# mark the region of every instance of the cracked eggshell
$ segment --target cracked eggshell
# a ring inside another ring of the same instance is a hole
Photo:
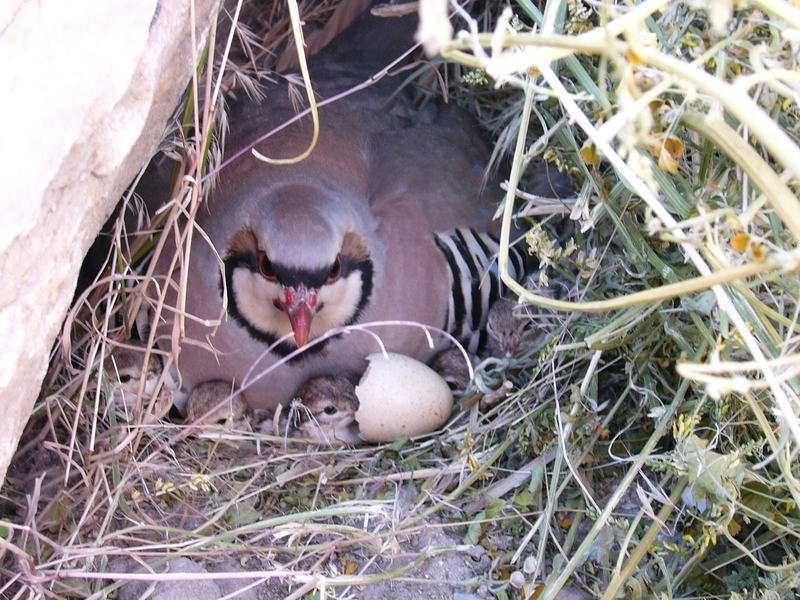
[[[405,355],[393,353],[374,353],[367,357],[369,365],[355,390],[359,403],[359,408],[355,416],[364,439],[370,442],[389,442],[403,437],[419,435],[433,431],[443,425],[450,416],[453,406],[452,392],[443,378],[425,364]]]

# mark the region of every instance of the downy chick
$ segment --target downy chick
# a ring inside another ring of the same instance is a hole
[[[120,346],[114,349],[104,362],[104,370],[109,379],[110,401],[115,405],[117,416],[131,422],[134,416],[141,380],[144,375],[145,382],[142,392],[142,409],[146,410],[150,405],[157,383],[163,372],[163,367],[159,356],[151,352],[145,369],[144,360],[146,348],[141,342],[129,341],[125,347]],[[153,423],[162,418],[169,412],[173,399],[172,391],[164,387],[160,391],[150,412],[145,415],[144,423]]]
[[[220,380],[212,380],[196,385],[187,399],[185,423],[190,424],[214,425],[218,424],[228,429],[250,430],[248,405],[243,392],[235,391],[235,387],[230,381]]]
[[[506,297],[501,297],[493,303],[488,314],[486,328],[488,339],[487,349],[490,356],[501,358],[511,358],[519,349],[521,344],[528,336],[530,332],[528,328],[531,322],[527,315],[514,313],[514,308],[520,304],[514,299]]]
[[[288,411],[288,416],[279,419],[277,432],[273,419],[268,419],[261,424],[261,432],[270,435],[288,435],[289,437],[310,439],[333,445],[358,443],[362,441],[355,418],[355,414],[359,406],[353,385],[347,378],[340,376],[318,376],[310,379],[297,391]]]
[[[440,375],[453,390],[464,390],[469,384],[471,379],[469,366],[465,357],[461,350],[456,347],[450,347],[438,353],[430,363],[430,367]],[[469,361],[473,366],[478,362],[477,357],[468,353]]]

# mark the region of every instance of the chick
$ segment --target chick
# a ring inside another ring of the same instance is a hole
[[[336,376],[318,376],[310,379],[296,392],[295,397],[288,411],[288,416],[278,420],[277,429],[273,419],[268,419],[262,423],[260,432],[271,435],[288,435],[289,437],[309,439],[333,445],[348,444],[355,444],[362,441],[355,418],[359,405],[353,384],[346,377]]]
[[[235,386],[231,382],[223,380],[211,380],[197,385],[191,392],[186,402],[186,424],[192,424],[213,425],[218,424],[230,429],[237,429],[250,430],[249,419],[249,408],[243,392],[235,390]]]
[[[530,320],[525,314],[514,314],[514,307],[519,305],[513,298],[501,297],[493,303],[488,314],[486,328],[488,340],[487,347],[489,355],[500,358],[509,358],[515,354],[523,341],[529,334]]]
[[[471,380],[470,369],[470,364],[474,365],[478,362],[476,357],[468,353],[468,360],[464,355],[460,349],[456,347],[452,347],[438,353],[433,359],[430,364],[431,368],[438,373],[453,390],[465,390]]]
[[[326,442],[358,443],[362,441],[355,418],[355,414],[359,407],[353,384],[346,377],[336,376],[318,376],[307,381],[296,393],[304,410],[297,411],[299,418],[295,426],[298,436]]]
[[[529,334],[528,326],[530,322],[526,315],[514,315],[514,307],[519,304],[512,298],[501,297],[494,302],[490,308],[486,321],[487,344],[487,355],[499,358],[510,358],[519,348],[521,343]],[[459,348],[451,347],[437,354],[429,365],[455,390],[464,390],[470,382],[470,370],[464,356]],[[478,361],[476,357],[469,355],[469,362],[475,365]]]
[[[142,392],[142,406],[148,408],[159,379],[163,371],[161,360],[156,354],[151,353],[145,369],[144,360],[146,348],[142,342],[131,341],[124,347],[120,346],[114,349],[104,362],[104,371],[108,377],[110,390],[110,400],[116,408],[117,416],[127,421],[132,420],[136,406],[142,377],[144,377],[144,386]],[[162,418],[168,413],[172,405],[173,397],[171,390],[162,387],[150,411],[143,419],[145,423],[153,423]]]

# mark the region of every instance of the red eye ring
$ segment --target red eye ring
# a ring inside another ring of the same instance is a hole
[[[331,283],[335,281],[340,277],[342,269],[341,258],[338,254],[333,265],[326,278],[325,283],[327,284]]]
[[[271,262],[264,251],[260,251],[258,259],[258,266],[260,274],[266,279],[270,281],[277,281],[277,275]]]

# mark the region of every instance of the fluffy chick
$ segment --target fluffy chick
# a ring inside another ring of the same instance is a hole
[[[140,342],[131,341],[124,347],[116,347],[104,361],[104,370],[109,379],[110,399],[117,409],[117,416],[127,421],[132,420],[136,406],[142,377],[145,379],[142,395],[142,406],[146,407],[152,398],[158,381],[163,371],[161,360],[156,354],[151,353],[145,367],[144,361],[146,346]],[[162,418],[169,412],[173,399],[172,391],[162,388],[157,397],[151,411],[145,415],[144,423],[152,423]]]
[[[318,376],[310,379],[295,393],[295,397],[289,409],[288,417],[279,420],[276,432],[274,420],[268,418],[261,426],[262,433],[273,435],[288,435],[289,437],[309,439],[333,445],[358,443],[362,441],[355,417],[359,405],[353,384],[346,377],[336,376]]]
[[[452,347],[438,353],[430,363],[430,367],[442,377],[452,390],[464,390],[470,382],[470,370],[466,359],[460,349],[456,347]],[[469,353],[469,362],[473,365],[477,363],[477,358]]]
[[[488,336],[487,348],[489,355],[501,358],[509,358],[515,354],[523,341],[529,333],[530,318],[523,314],[515,314],[514,309],[519,304],[514,298],[501,297],[492,304],[487,319],[486,329]]]
[[[250,430],[249,421],[249,408],[243,392],[235,390],[235,386],[231,382],[223,380],[211,380],[197,385],[189,395],[186,405],[186,423],[193,424],[213,425],[218,424],[230,429]]]

